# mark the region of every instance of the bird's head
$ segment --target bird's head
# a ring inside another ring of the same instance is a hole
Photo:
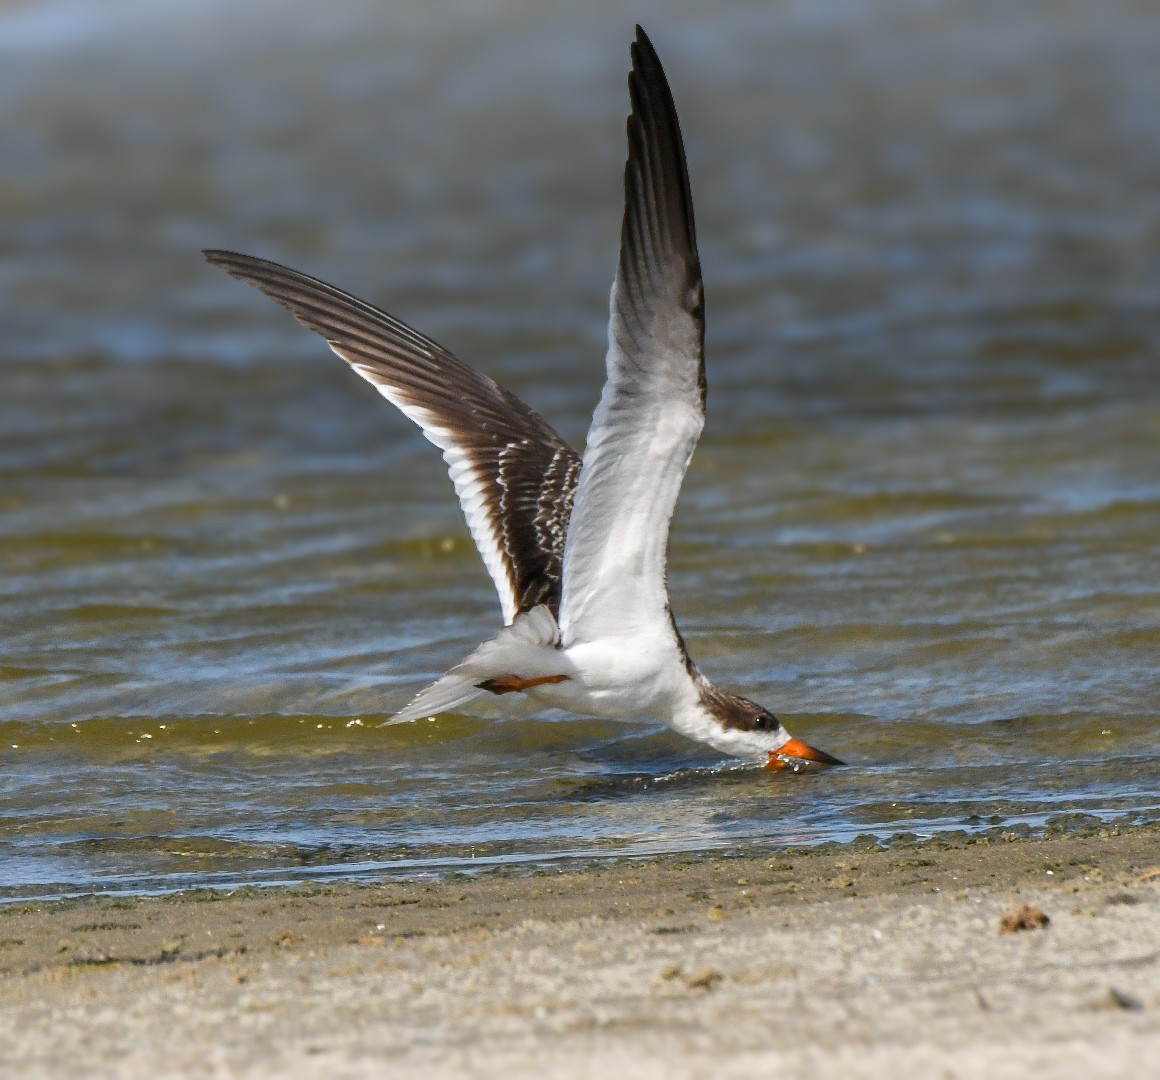
[[[790,735],[775,715],[761,705],[715,686],[703,680],[700,688],[702,705],[721,729],[721,742],[727,741],[738,750],[743,748],[754,755],[765,755],[765,769],[799,771],[845,764],[841,760]]]

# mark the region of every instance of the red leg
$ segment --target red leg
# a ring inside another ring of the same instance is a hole
[[[559,683],[566,680],[570,677],[563,674],[557,674],[526,679],[513,675],[509,675],[488,679],[475,685],[479,688],[497,695],[523,691],[535,686]]]

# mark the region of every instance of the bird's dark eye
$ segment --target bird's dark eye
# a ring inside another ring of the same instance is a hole
[[[775,729],[779,723],[775,716],[765,710],[761,710],[756,717],[755,726],[758,731],[770,731]]]

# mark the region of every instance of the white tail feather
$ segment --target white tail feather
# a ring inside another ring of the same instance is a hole
[[[547,607],[542,605],[520,615],[493,638],[485,642],[436,682],[422,691],[410,704],[385,723],[392,725],[409,722],[462,708],[481,696],[494,696],[477,685],[489,679],[510,676],[525,678],[570,674],[570,668],[562,653],[555,648],[559,633],[555,618]]]

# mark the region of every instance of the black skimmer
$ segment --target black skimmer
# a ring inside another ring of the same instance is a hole
[[[328,342],[333,351],[421,428],[425,437],[441,449],[472,535],[499,594],[505,626],[388,721],[401,724],[448,711],[467,711],[508,693],[523,693],[537,705],[611,719],[653,718],[726,754],[757,760],[772,769],[841,764],[837,759],[792,737],[770,710],[712,684],[692,661],[671,612],[666,577],[667,539],[676,500],[705,419],[703,290],[684,147],[670,88],[652,43],[638,26],[628,84],[631,101],[620,255],[611,294],[607,378],[582,457],[525,403],[400,320],[328,284],[269,261],[220,250],[205,251],[208,261],[261,290]]]

